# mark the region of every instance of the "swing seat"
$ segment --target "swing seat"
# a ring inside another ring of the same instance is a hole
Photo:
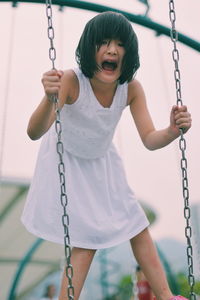
[[[168,300],[188,300],[188,299],[180,295],[176,295],[178,296],[173,296]],[[153,300],[156,300],[156,297],[153,297]]]
[[[176,295],[178,296],[174,296],[169,299],[170,300],[188,300],[188,299],[180,295]]]

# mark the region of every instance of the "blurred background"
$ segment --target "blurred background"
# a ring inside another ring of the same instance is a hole
[[[37,3],[30,1],[0,1],[0,30],[1,42],[0,53],[1,61],[0,84],[1,89],[0,106],[0,175],[1,179],[0,194],[0,273],[0,298],[4,300],[27,299],[42,299],[48,289],[57,297],[64,260],[63,246],[44,241],[28,233],[20,222],[20,218],[33,173],[40,141],[31,141],[26,134],[27,123],[31,114],[43,95],[41,80],[42,74],[51,68],[48,51],[47,22],[45,2]],[[172,289],[177,294],[188,296],[186,241],[185,234],[184,203],[182,194],[179,145],[177,141],[163,149],[153,152],[146,150],[140,140],[128,108],[124,112],[117,129],[114,141],[123,160],[129,183],[141,202],[151,223],[150,231],[157,246]],[[181,80],[183,101],[187,106],[192,115],[193,126],[186,136],[187,144],[188,173],[189,179],[194,270],[196,281],[196,294],[200,295],[200,198],[199,181],[200,161],[199,157],[200,147],[199,133],[200,123],[199,112],[200,44],[200,21],[199,17],[200,5],[199,0],[176,0],[176,27],[179,32],[193,41],[197,41],[198,50],[179,42]],[[141,66],[137,75],[145,90],[149,108],[156,127],[162,128],[168,125],[171,106],[176,103],[176,97],[174,77],[174,63],[172,59],[172,43],[170,38],[153,29],[132,22],[139,39]],[[153,0],[149,1],[129,0],[63,1],[53,5],[53,23],[55,28],[56,66],[58,70],[76,67],[74,53],[80,36],[87,21],[94,16],[97,12],[84,9],[64,6],[65,2],[98,4],[128,12],[136,16],[140,16],[145,24],[153,21],[166,27],[170,26],[168,1]],[[117,247],[99,251],[96,256],[80,299],[90,299],[95,300],[128,299],[137,298],[135,263],[128,242]]]

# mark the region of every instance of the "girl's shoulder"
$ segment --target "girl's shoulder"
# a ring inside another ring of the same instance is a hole
[[[77,80],[78,81],[76,73],[73,69],[67,69],[63,71],[64,73],[64,75],[63,75],[65,79],[71,80],[72,81],[76,81]]]
[[[135,99],[139,97],[144,96],[144,91],[142,85],[139,81],[140,80],[134,79],[132,80],[128,83],[128,105],[130,105]]]
[[[66,95],[65,100],[66,98],[65,102],[66,104],[70,104],[74,103],[77,99],[79,94],[79,82],[76,74],[73,69],[68,69],[64,71],[61,81],[63,95],[64,94]]]

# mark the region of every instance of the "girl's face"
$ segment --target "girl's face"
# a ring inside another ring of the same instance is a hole
[[[94,77],[95,77],[102,81],[107,83],[111,83],[118,80],[121,74],[121,71],[122,63],[125,52],[124,46],[120,40],[113,40],[105,39],[97,49],[96,52],[95,58],[97,63],[99,67],[99,70],[95,73]]]

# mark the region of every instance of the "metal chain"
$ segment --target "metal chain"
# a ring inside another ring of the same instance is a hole
[[[183,129],[180,129],[180,133],[179,146],[181,153],[181,161],[182,181],[182,185],[184,204],[184,217],[186,221],[185,234],[187,241],[187,251],[188,273],[188,281],[190,288],[190,300],[196,300],[196,296],[194,292],[195,278],[193,274],[193,250],[191,241],[192,233],[192,229],[190,224],[190,220],[191,212],[189,204],[189,191],[187,171],[187,161],[185,153],[186,153],[186,141],[184,137],[184,133]],[[179,65],[179,52],[177,48],[178,34],[175,26],[176,18],[175,6],[173,0],[169,0],[169,14],[171,25],[171,40],[173,43],[172,57],[175,65],[174,74],[176,90],[177,106],[183,106],[181,91],[181,79]]]
[[[61,204],[63,208],[62,222],[64,230],[64,246],[66,265],[65,272],[66,270],[66,275],[68,279],[68,283],[67,292],[68,299],[73,300],[74,298],[74,289],[72,281],[73,275],[73,267],[71,263],[71,249],[70,245],[69,226],[69,216],[67,212],[68,199],[66,191],[65,171],[65,167],[63,159],[64,146],[61,138],[62,132],[62,125],[60,115],[60,110],[58,104],[59,100],[57,95],[54,95],[53,99],[52,99],[55,104],[55,115],[56,113],[55,127],[57,138],[56,149],[59,157],[58,170],[59,177],[60,183],[60,198]],[[52,69],[55,69],[56,50],[53,43],[54,39],[54,30],[52,22],[52,0],[46,0],[46,13],[48,21],[48,37],[50,41],[49,56],[52,63]]]

